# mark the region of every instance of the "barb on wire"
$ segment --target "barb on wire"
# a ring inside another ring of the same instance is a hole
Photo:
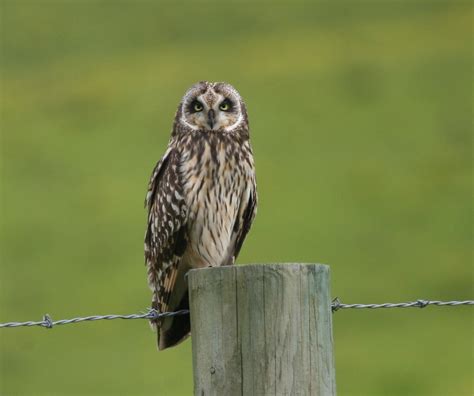
[[[424,300],[420,299],[412,302],[396,303],[368,304],[344,304],[337,297],[332,301],[331,308],[333,312],[335,312],[340,309],[368,309],[391,308],[409,308],[413,307],[420,308],[424,308],[430,305],[441,306],[451,306],[470,305],[474,305],[474,300],[454,301],[438,301]]]
[[[168,317],[189,314],[189,310],[181,310],[173,312],[165,312],[161,313],[149,307],[146,312],[140,314],[118,315],[111,314],[109,315],[96,315],[84,317],[78,317],[70,319],[65,319],[54,321],[51,318],[48,314],[44,315],[42,321],[11,322],[5,323],[0,323],[0,328],[6,328],[38,326],[49,328],[53,328],[53,326],[71,324],[87,321],[107,320],[124,319],[142,319],[155,320],[164,317]]]

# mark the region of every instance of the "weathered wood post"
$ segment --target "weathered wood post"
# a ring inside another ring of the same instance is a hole
[[[199,396],[244,395],[305,395],[336,396],[333,350],[332,323],[329,270],[329,266],[316,264],[268,264],[233,266],[193,270],[188,275],[190,301],[194,380],[194,395]]]

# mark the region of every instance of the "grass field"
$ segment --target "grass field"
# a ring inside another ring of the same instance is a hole
[[[142,205],[149,173],[166,146],[176,106],[185,90],[197,80],[225,80],[235,85],[247,102],[257,169],[260,203],[258,217],[239,258],[239,262],[322,262],[332,266],[332,293],[346,303],[407,301],[417,299],[472,299],[472,3],[453,1],[362,1],[295,3],[104,1],[1,1],[1,287],[0,321],[39,320],[46,311],[56,319],[89,314],[138,312],[150,304],[142,256],[145,213]],[[47,330],[39,328],[1,329],[1,395],[188,395],[192,393],[191,341],[163,353],[156,352],[155,337],[145,321],[84,323]],[[333,316],[338,394],[344,396],[471,395],[473,391],[473,308],[433,308],[423,310],[339,311]]]

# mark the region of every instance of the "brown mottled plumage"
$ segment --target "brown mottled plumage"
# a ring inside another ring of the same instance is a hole
[[[152,306],[160,312],[188,309],[188,295],[185,274],[189,269],[234,264],[256,213],[257,198],[253,155],[249,140],[249,131],[246,107],[237,91],[230,84],[201,82],[188,89],[178,108],[169,145],[163,157],[154,168],[149,184],[146,200],[148,211],[148,221],[145,239],[145,255],[148,274],[148,282],[153,294]],[[178,344],[190,334],[189,315],[166,318],[152,324],[158,328],[158,346],[160,350]]]

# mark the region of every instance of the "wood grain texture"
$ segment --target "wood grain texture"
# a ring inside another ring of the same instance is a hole
[[[268,264],[258,265],[233,266],[193,270],[188,273],[190,300],[195,396],[221,395],[305,395],[332,396],[336,394],[334,369],[329,267],[318,264]]]

